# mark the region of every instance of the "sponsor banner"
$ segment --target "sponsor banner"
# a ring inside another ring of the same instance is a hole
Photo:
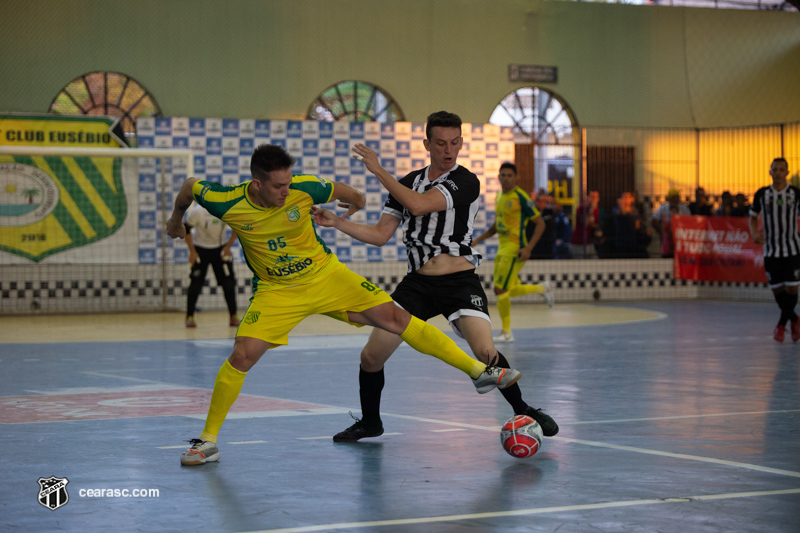
[[[9,146],[35,146],[97,148],[106,147],[117,148],[125,143],[121,140],[124,136],[120,127],[118,118],[81,116],[66,116],[47,114],[49,115],[0,115],[0,145]]]
[[[311,174],[346,183],[364,192],[368,201],[365,209],[356,214],[371,222],[380,219],[385,199],[384,190],[376,178],[368,174],[363,163],[351,158],[351,148],[356,143],[364,143],[378,153],[382,166],[398,178],[429,163],[429,156],[424,147],[425,124],[398,122],[392,124],[272,120],[255,120],[165,117],[142,117],[136,120],[139,147],[189,148],[195,153],[194,177],[233,186],[249,179],[249,160],[255,146],[264,143],[282,145],[297,161],[292,172]],[[514,140],[512,128],[466,123],[462,127],[465,144],[458,161],[477,175],[481,181],[481,193],[493,199],[499,186],[496,178],[501,162],[514,160]],[[327,232],[323,240],[344,261],[407,260],[401,239],[388,243],[381,252],[371,251],[362,243],[339,232],[337,236]],[[152,238],[154,231],[148,221],[161,220],[157,208],[152,202],[139,204],[141,209],[150,213],[146,224],[140,224],[139,262],[154,263],[160,260],[160,242]],[[158,177],[150,168],[143,165],[139,183],[148,186]],[[185,242],[168,239],[164,244],[169,252],[173,247],[185,249]],[[487,214],[477,217],[475,229],[481,231],[486,229]],[[174,262],[185,262],[188,254],[174,253]],[[243,259],[237,240],[232,250],[239,260]],[[175,181],[172,186],[173,195],[180,189],[181,181]],[[476,248],[483,253],[487,245],[481,244]],[[336,210],[335,202],[325,206]]]
[[[749,217],[711,217],[687,215],[672,215],[672,228],[675,245],[674,266],[674,277],[679,279],[705,281],[766,283],[762,246],[753,243],[749,231]]]

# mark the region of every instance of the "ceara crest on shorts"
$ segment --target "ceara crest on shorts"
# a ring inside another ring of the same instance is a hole
[[[120,158],[106,157],[5,156],[0,156],[0,249],[37,262],[52,254],[86,245],[108,237],[121,227],[127,215],[127,203],[123,187]]]
[[[40,486],[40,490],[38,496],[39,503],[53,511],[66,504],[69,500],[69,496],[66,490],[66,486],[70,481],[66,478],[59,478],[52,476],[49,478],[39,478],[38,482]]]
[[[301,215],[299,207],[296,205],[294,205],[285,210],[287,214],[288,219],[293,222],[297,222],[300,219]]]

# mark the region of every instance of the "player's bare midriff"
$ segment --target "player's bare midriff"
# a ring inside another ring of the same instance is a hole
[[[447,255],[442,254],[435,256],[426,262],[417,272],[420,274],[430,276],[439,276],[467,270],[472,270],[476,267],[463,257]]]

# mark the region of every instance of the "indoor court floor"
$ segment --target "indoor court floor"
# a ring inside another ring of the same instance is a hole
[[[267,353],[250,373],[218,439],[222,460],[197,467],[181,467],[178,456],[201,431],[216,373],[231,347],[234,328],[226,327],[224,314],[200,313],[198,330],[186,330],[181,314],[0,318],[0,422],[4,478],[0,486],[0,531],[107,531],[308,532],[313,531],[416,532],[800,532],[800,345],[775,343],[771,334],[777,314],[776,304],[705,301],[594,303],[511,306],[516,342],[498,347],[523,375],[520,384],[527,402],[552,414],[562,430],[525,461],[508,456],[499,445],[499,426],[513,414],[498,391],[479,396],[465,374],[403,345],[388,362],[382,407],[385,435],[357,443],[332,443],[331,436],[352,423],[348,411],[359,417],[358,358],[369,328],[355,329],[323,316],[306,320],[286,346]]]

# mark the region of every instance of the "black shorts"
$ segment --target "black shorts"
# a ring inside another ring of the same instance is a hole
[[[777,287],[783,285],[800,285],[800,255],[780,258],[768,257],[764,257],[764,264],[768,282],[770,287]]]
[[[478,316],[490,321],[487,298],[479,278],[474,269],[440,276],[427,276],[415,272],[407,275],[399,284],[391,297],[402,307],[419,319],[426,321],[435,316],[442,315],[448,320],[456,333],[463,337],[453,322],[462,316]]]

